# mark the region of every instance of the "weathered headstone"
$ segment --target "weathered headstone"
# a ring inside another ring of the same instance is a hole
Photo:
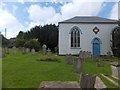
[[[55,47],[55,52],[57,56],[58,53],[58,47]]]
[[[79,59],[81,58],[76,58],[76,60],[74,60],[74,68],[76,73],[81,73],[82,72],[83,64],[83,60]]]
[[[13,46],[13,53],[16,54],[16,48],[17,47]]]
[[[94,88],[96,77],[97,76],[93,76],[86,74],[81,74],[80,81],[80,86],[83,90],[83,88]],[[88,89],[88,90],[89,90],[90,89]],[[95,89],[93,89],[93,90],[94,90]]]
[[[45,43],[42,47],[42,53],[45,54],[46,54],[47,45],[46,47]]]
[[[0,47],[0,58],[2,58],[2,47]]]
[[[47,59],[50,59],[51,51],[48,47],[47,54]]]
[[[111,51],[107,52],[107,56],[110,57],[111,56],[111,52],[109,52]]]
[[[97,63],[97,67],[104,67],[104,64],[102,63]]]
[[[119,62],[115,62],[111,63],[112,76],[120,80],[120,60]]]
[[[22,53],[25,54],[26,53],[25,48],[26,47],[22,47]]]
[[[79,56],[80,60],[83,60],[84,58],[82,49],[79,53]]]
[[[30,51],[30,49],[28,48],[26,48],[26,53],[29,53]]]
[[[7,46],[5,49],[5,53],[8,54],[9,54],[9,48]]]
[[[73,59],[71,54],[66,54],[66,64],[73,64],[73,60],[71,59]]]
[[[33,56],[35,53],[35,49],[33,48],[31,51]]]

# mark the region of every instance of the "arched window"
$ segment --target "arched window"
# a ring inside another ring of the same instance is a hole
[[[71,47],[80,47],[80,29],[76,26],[72,28],[71,31]]]

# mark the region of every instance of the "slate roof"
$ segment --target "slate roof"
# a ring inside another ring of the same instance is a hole
[[[117,20],[109,19],[104,18],[100,17],[92,16],[83,16],[85,17],[81,16],[83,17],[79,16],[78,16],[71,18],[67,20],[60,22],[58,23],[117,23]]]

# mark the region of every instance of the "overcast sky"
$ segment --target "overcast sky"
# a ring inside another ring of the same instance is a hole
[[[24,31],[24,32],[29,30],[36,25],[40,25],[51,24],[58,24],[58,22],[71,18],[75,16],[98,16],[113,19],[118,19],[118,0],[1,0],[0,5],[0,31],[4,36],[4,28],[7,28],[7,35],[6,33],[7,38],[15,37],[19,32],[20,31]]]

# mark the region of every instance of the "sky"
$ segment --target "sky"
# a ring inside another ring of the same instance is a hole
[[[120,0],[0,0],[0,31],[4,36],[5,34],[5,27],[7,32],[6,34],[6,38],[11,38],[16,37],[17,34],[18,36],[19,31],[21,31],[25,32],[29,30],[33,27],[37,25],[43,25],[41,26],[48,24],[54,24],[58,25],[58,22],[63,21],[70,18],[77,16],[97,16],[106,18],[110,19],[114,19],[118,20],[118,1]]]

